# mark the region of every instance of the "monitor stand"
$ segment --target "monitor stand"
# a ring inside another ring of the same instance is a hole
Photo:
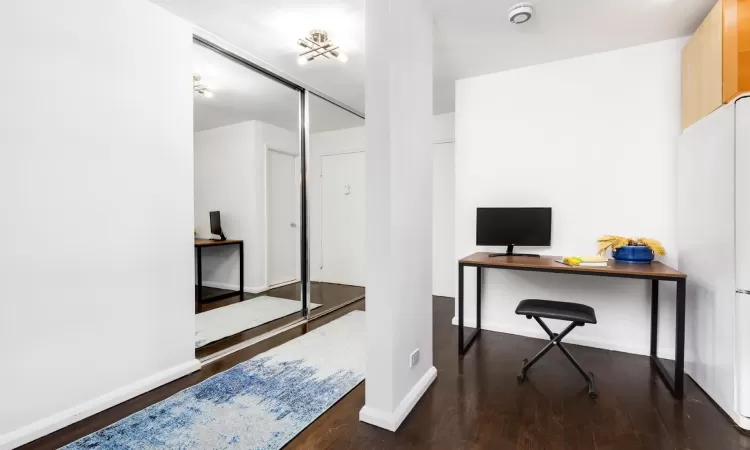
[[[490,258],[507,256],[506,257],[516,256],[529,257],[542,257],[538,254],[531,254],[515,253],[513,252],[514,246],[513,244],[507,246],[507,250],[506,253],[493,253],[489,255]]]
[[[227,240],[222,231],[219,239],[209,239],[212,241],[225,241]]]

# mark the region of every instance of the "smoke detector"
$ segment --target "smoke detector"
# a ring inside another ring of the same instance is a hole
[[[509,19],[511,23],[516,24],[520,24],[524,23],[528,21],[532,18],[534,11],[532,3],[527,2],[523,2],[512,6],[509,10]]]

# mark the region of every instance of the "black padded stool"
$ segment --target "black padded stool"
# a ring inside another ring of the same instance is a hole
[[[587,323],[596,325],[597,321],[593,308],[585,305],[573,303],[533,299],[527,299],[520,302],[515,311],[517,315],[524,315],[529,319],[534,318],[549,336],[551,340],[531,361],[524,359],[522,368],[518,376],[519,381],[524,382],[528,370],[533,365],[555,345],[560,349],[587,381],[589,389],[588,393],[590,398],[596,398],[598,395],[594,385],[593,373],[584,371],[575,359],[562,344],[562,339],[578,326],[582,326]],[[553,333],[541,319],[542,318],[565,320],[572,323],[559,334]]]

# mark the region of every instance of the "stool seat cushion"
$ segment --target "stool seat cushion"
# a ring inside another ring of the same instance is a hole
[[[586,305],[574,303],[535,299],[527,299],[521,301],[517,307],[515,312],[519,315],[532,316],[543,318],[564,320],[574,322],[595,324],[597,322],[594,309]]]

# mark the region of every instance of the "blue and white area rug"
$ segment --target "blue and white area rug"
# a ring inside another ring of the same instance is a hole
[[[116,449],[120,450],[151,449],[279,449],[364,379],[365,359],[365,312],[354,311],[334,321],[212,377],[65,447],[67,449]]]
[[[266,296],[261,296],[201,313],[195,315],[195,347],[199,348],[208,344],[290,315],[301,312],[302,301]],[[310,303],[309,308],[314,309],[323,305]]]

